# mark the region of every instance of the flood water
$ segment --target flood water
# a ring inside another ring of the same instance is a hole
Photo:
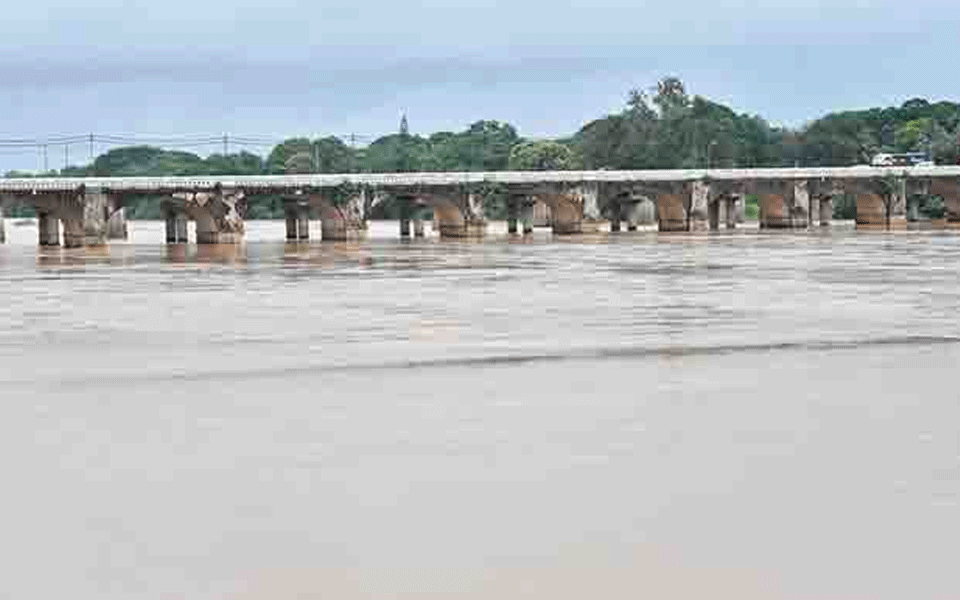
[[[857,233],[848,226],[821,232],[626,233],[557,239],[539,228],[531,239],[508,238],[499,224],[484,242],[398,241],[396,223],[373,223],[370,239],[360,244],[284,243],[282,222],[252,222],[240,247],[165,246],[162,223],[130,222],[131,239],[99,250],[37,249],[35,225],[16,226],[7,219],[7,244],[0,246],[0,465],[4,477],[0,518],[0,597],[20,599],[83,598],[564,599],[843,598],[960,598],[960,236],[949,232]]]

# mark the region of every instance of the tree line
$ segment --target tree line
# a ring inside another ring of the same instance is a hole
[[[589,122],[571,136],[555,139],[524,139],[512,124],[494,120],[480,120],[457,132],[442,131],[428,135],[410,134],[405,116],[397,132],[383,136],[364,147],[353,147],[337,137],[287,139],[274,147],[266,158],[247,152],[201,156],[192,153],[147,146],[119,147],[102,154],[89,165],[69,167],[51,174],[70,176],[253,175],[261,174],[373,172],[711,168],[807,166],[847,166],[868,163],[876,152],[928,152],[938,164],[957,164],[960,131],[960,104],[913,99],[895,107],[830,113],[797,129],[774,125],[757,115],[743,114],[698,95],[690,95],[679,78],[667,77],[650,90],[630,90],[623,110]],[[248,218],[274,218],[282,216],[281,198],[254,198],[248,209]],[[159,218],[157,202],[142,198],[129,207],[130,218]],[[491,202],[492,218],[502,217],[503,203]],[[838,202],[838,217],[850,210],[849,203]],[[384,217],[395,211],[387,205]],[[26,176],[15,171],[7,176]]]

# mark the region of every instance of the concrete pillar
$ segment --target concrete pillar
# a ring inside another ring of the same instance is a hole
[[[288,207],[285,212],[286,226],[286,238],[291,241],[304,240],[309,239],[309,208],[306,206],[297,206],[293,207]]]
[[[534,204],[534,227],[548,227],[552,226],[552,216],[550,207],[546,204],[540,201],[536,201]]]
[[[906,217],[908,222],[915,222],[920,220],[920,215],[919,211],[920,203],[920,198],[916,195],[912,195],[907,198],[907,203]]]
[[[819,222],[821,227],[826,227],[830,226],[833,216],[833,200],[831,196],[821,196],[819,204],[820,217]]]
[[[856,194],[856,227],[868,229],[886,229],[888,224],[887,219],[887,208],[884,204],[883,198],[879,194],[860,189]]]
[[[245,229],[243,218],[244,195],[242,191],[221,189],[218,188],[210,192],[183,193],[174,195],[176,200],[183,203],[184,209],[193,219],[196,225],[196,240],[198,244],[233,244],[242,242]]]
[[[508,219],[507,221],[509,234],[516,234],[518,229],[518,217],[520,210],[520,206],[523,201],[523,197],[519,196],[511,196],[508,200]]]
[[[620,200],[615,200],[610,203],[610,232],[617,232],[621,231],[622,210]]]
[[[719,230],[721,221],[721,208],[723,204],[723,199],[721,198],[716,199],[708,205],[708,216],[709,230],[714,231]]]
[[[534,208],[534,203],[530,202],[524,202],[520,208],[520,220],[522,224],[522,233],[525,235],[532,234],[533,230]]]
[[[706,231],[709,227],[709,184],[701,181],[696,181],[692,183],[690,191],[691,197],[690,206],[688,215],[689,231]]]
[[[39,245],[44,246],[60,246],[59,219],[51,213],[41,212],[37,212],[39,236]]]
[[[399,199],[400,220],[400,234],[401,238],[410,238],[410,227],[411,199],[403,197]]]
[[[425,237],[424,219],[419,218],[413,219],[413,231],[414,237]]]
[[[79,211],[69,211],[72,213],[62,219],[63,227],[63,246],[66,248],[71,248],[84,247],[86,240],[85,219],[79,215]]]
[[[107,243],[107,225],[110,209],[111,200],[107,192],[100,190],[91,190],[87,189],[82,198],[81,218],[82,240],[76,245],[85,245],[92,246],[103,245]],[[72,231],[73,226],[67,227],[65,222],[64,242],[69,248],[74,241],[69,239],[73,234],[68,234],[68,230]]]
[[[680,191],[679,193],[665,192],[657,194],[657,208],[658,230],[663,232],[674,231],[688,231],[686,213],[684,205],[684,192]]]
[[[107,239],[128,239],[128,231],[127,222],[125,218],[125,208],[119,207],[111,213],[107,223]]]
[[[790,198],[781,193],[768,191],[758,194],[759,223],[760,229],[773,228],[792,228],[794,221],[792,214],[792,203]]]
[[[908,217],[907,212],[907,182],[905,178],[898,178],[895,183],[893,191],[889,201],[888,220],[888,228],[892,230],[906,230]]]
[[[3,206],[0,202],[0,243],[5,243],[5,230],[4,215]]]
[[[186,214],[181,211],[172,211],[167,214],[166,223],[166,239],[167,243],[187,243],[188,220]]]
[[[627,225],[629,231],[636,231],[639,225],[654,225],[657,221],[656,206],[655,202],[646,197],[642,197],[639,201],[629,203],[626,207],[621,206],[622,212],[625,208],[625,218]]]
[[[960,181],[954,178],[935,178],[930,181],[928,193],[942,198],[944,205],[944,215],[946,227],[953,229],[960,223]]]
[[[726,196],[723,201],[724,207],[724,221],[726,229],[735,229],[737,222],[737,206],[739,199],[737,196]]]
[[[220,232],[215,219],[209,212],[204,211],[195,215],[196,233],[196,240],[197,244],[217,244],[221,243],[220,236]]]
[[[287,209],[285,212],[286,238],[289,241],[294,241],[299,239],[298,222],[296,211]]]
[[[804,180],[793,183],[793,205],[790,210],[792,225],[798,228],[806,228],[809,223],[810,199],[807,182]]]

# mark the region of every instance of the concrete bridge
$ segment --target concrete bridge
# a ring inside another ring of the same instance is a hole
[[[550,207],[550,223],[556,234],[574,234],[594,230],[608,220],[612,231],[619,231],[624,220],[629,229],[652,219],[661,231],[693,231],[732,228],[741,222],[745,195],[757,195],[761,228],[800,228],[829,225],[834,197],[843,193],[857,196],[857,227],[900,230],[916,212],[910,209],[921,195],[932,194],[944,198],[947,225],[960,228],[960,167],[865,167],[829,168],[518,172],[482,172],[173,177],[0,179],[0,216],[4,205],[17,204],[33,205],[38,215],[40,244],[73,247],[104,244],[109,239],[127,236],[123,207],[134,196],[157,197],[167,223],[167,242],[186,242],[188,220],[196,221],[196,243],[234,243],[243,240],[246,199],[257,195],[282,195],[285,204],[288,240],[309,239],[309,216],[320,215],[323,239],[346,240],[363,236],[370,211],[390,196],[397,200],[401,211],[400,236],[423,235],[422,212],[431,208],[442,237],[481,237],[485,229],[484,203],[493,197],[507,203],[510,233],[533,231],[534,205]]]

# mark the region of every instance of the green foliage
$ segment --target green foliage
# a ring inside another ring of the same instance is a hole
[[[745,197],[744,210],[744,219],[755,220],[759,218],[758,196],[750,194]]]
[[[91,165],[67,167],[58,174],[67,177],[100,176],[235,175],[302,173],[531,170],[717,168],[795,166],[843,166],[868,163],[876,152],[932,151],[937,163],[958,163],[960,146],[960,104],[913,99],[900,106],[830,113],[796,130],[772,125],[758,116],[738,113],[724,105],[690,93],[679,78],[666,77],[648,92],[638,89],[630,90],[624,110],[587,123],[569,139],[523,140],[512,125],[494,120],[478,120],[461,131],[441,131],[425,137],[410,133],[405,114],[396,133],[386,135],[361,148],[351,147],[336,137],[287,139],[273,148],[265,159],[247,152],[203,158],[195,154],[146,146],[116,148],[96,158]],[[249,218],[283,217],[281,197],[250,197],[246,211]],[[482,192],[488,217],[503,218],[508,198],[502,186],[485,185]],[[155,199],[139,198],[128,205],[131,218],[158,217]],[[919,212],[934,218],[944,213],[940,198],[923,198]],[[836,217],[853,218],[856,204],[848,197],[834,203]],[[391,201],[379,205],[377,214],[395,217],[399,210]],[[756,198],[744,208],[749,219],[757,216]],[[31,173],[7,173],[8,178],[39,176]],[[342,200],[348,190],[336,196]]]
[[[555,141],[547,140],[538,140],[536,141],[522,142],[514,147],[510,154],[508,166],[512,170],[522,170],[545,171],[568,170],[572,168],[574,163],[573,154],[568,147]]]
[[[638,90],[631,90],[625,111],[586,124],[574,137],[572,143],[583,168],[650,169],[793,165],[796,144],[789,131],[772,127],[759,117],[738,114],[726,107],[699,96],[689,97],[681,81],[668,77],[658,84],[656,95],[651,99]]]

